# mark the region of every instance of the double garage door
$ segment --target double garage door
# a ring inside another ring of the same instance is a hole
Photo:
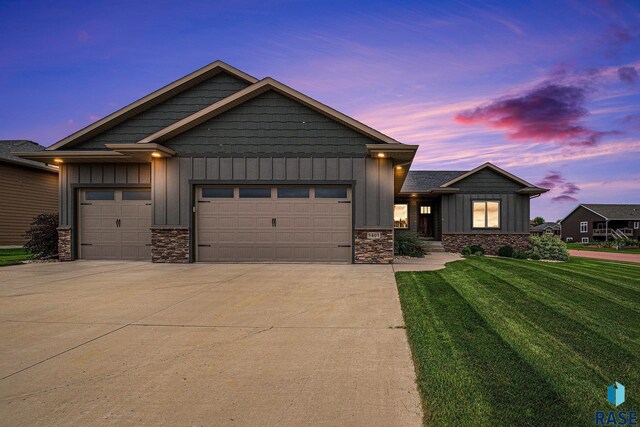
[[[204,186],[196,189],[197,202],[196,233],[197,260],[208,262],[351,262],[351,226],[351,189],[345,186]]]
[[[80,191],[79,198],[79,258],[84,259],[121,260],[151,260],[151,194],[149,189],[88,189]]]

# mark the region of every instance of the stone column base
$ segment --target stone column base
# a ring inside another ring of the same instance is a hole
[[[189,228],[173,228],[163,227],[161,228],[151,228],[152,240],[151,255],[152,253],[152,262],[157,263],[189,263]]]
[[[58,259],[61,261],[72,261],[71,242],[71,228],[57,228],[58,236]]]
[[[527,232],[526,234],[442,234],[442,243],[445,251],[459,253],[466,247],[473,245],[481,245],[485,251],[485,254],[492,255],[496,255],[499,248],[503,246],[510,246],[517,250],[528,250],[530,246],[530,236]]]
[[[393,262],[394,246],[394,229],[355,229],[355,255],[354,262],[360,264],[373,264],[382,263],[387,264]]]

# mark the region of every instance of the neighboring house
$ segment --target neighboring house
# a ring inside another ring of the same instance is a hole
[[[562,238],[568,242],[588,243],[593,241],[623,238],[640,239],[640,204],[580,204],[575,208],[561,221],[562,229]]]
[[[61,166],[60,183],[61,210],[59,235],[61,259],[150,259],[155,262],[332,262],[385,263],[393,261],[394,225],[416,229],[420,216],[401,218],[402,206],[420,207],[423,200],[431,202],[433,237],[442,239],[446,249],[455,251],[478,240],[493,246],[511,243],[524,246],[528,233],[529,197],[546,192],[490,164],[449,177],[436,185],[429,181],[414,182],[410,166],[418,146],[401,143],[270,78],[257,79],[218,60],[67,137],[41,153],[21,153],[26,158],[57,163]]]
[[[555,222],[545,222],[545,223],[530,227],[530,234],[535,236],[550,235],[559,238],[561,237],[561,225],[559,222],[553,223]]]
[[[0,197],[2,201],[0,208],[0,246],[17,246],[22,245],[26,242],[25,233],[37,215],[45,213],[58,213],[58,168],[36,161],[24,159],[13,155],[13,151],[28,152],[42,151],[45,147],[33,142],[24,140],[0,140]]]

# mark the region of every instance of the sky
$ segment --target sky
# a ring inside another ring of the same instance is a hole
[[[551,191],[532,201],[531,215],[554,221],[567,215],[578,203],[640,203],[640,1],[553,0],[476,2],[466,1],[250,1],[64,1],[0,1],[0,139],[29,139],[47,146],[151,92],[219,58],[257,78],[272,77],[404,143],[420,145],[412,170],[468,170],[488,161]]]

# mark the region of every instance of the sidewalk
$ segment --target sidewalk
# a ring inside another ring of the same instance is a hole
[[[640,254],[630,254],[626,253],[606,252],[588,251],[574,250],[569,250],[569,254],[572,256],[600,259],[607,260],[620,261],[633,262],[640,263]]]

